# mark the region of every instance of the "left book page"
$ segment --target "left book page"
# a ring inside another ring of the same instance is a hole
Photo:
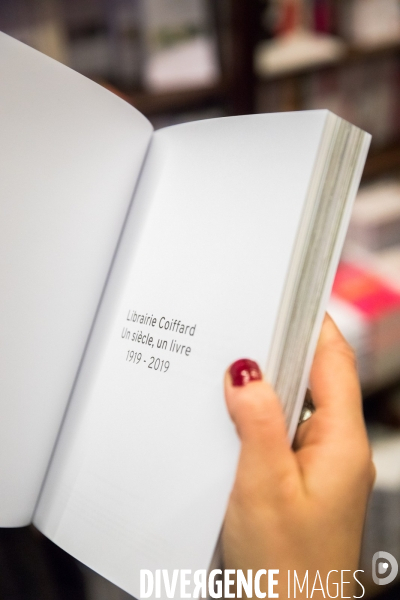
[[[30,522],[32,515],[98,304],[107,276],[152,133],[151,124],[131,106],[98,85],[42,54],[0,33],[0,279],[2,287],[0,298],[0,478],[3,492],[0,496],[0,526],[22,526]]]

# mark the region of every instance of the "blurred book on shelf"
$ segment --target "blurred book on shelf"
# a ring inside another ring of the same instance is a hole
[[[143,55],[141,0],[83,0],[62,0],[63,6],[63,13],[68,33],[69,53],[69,66],[78,71],[90,77],[103,78],[124,89],[129,89],[140,86],[143,64]]]
[[[68,51],[67,34],[59,0],[37,0],[33,2],[29,0],[0,0],[0,30],[48,55],[57,60],[66,64],[68,63]]]
[[[229,21],[229,1],[219,0],[218,6],[207,0],[34,0],[1,0],[0,5],[0,30],[22,41],[87,76],[112,85],[123,93],[131,93],[144,88],[149,92],[166,93],[213,87],[220,82],[222,66],[226,58]]]
[[[400,182],[395,179],[384,179],[363,187],[358,194],[354,207],[343,252],[343,258],[354,263],[378,277],[394,290],[400,292]],[[400,355],[399,357],[399,375],[400,373]]]
[[[304,83],[303,104],[304,109],[328,108],[350,122],[355,123],[372,134],[374,147],[382,147],[398,139],[399,133],[399,111],[398,106],[399,84],[399,66],[397,58],[393,56],[388,56],[377,60],[365,61],[344,65],[338,69],[312,73]]]
[[[273,7],[266,7],[267,15],[264,20],[270,27],[270,31],[274,35],[272,39],[261,42],[256,49],[255,58],[255,70],[259,76],[269,76],[299,70],[306,66],[323,64],[335,62],[345,54],[346,46],[339,38],[330,35],[331,24],[327,21],[331,18],[330,4],[321,0],[312,5],[304,0],[280,0],[280,2],[275,1]]]
[[[337,0],[261,0],[262,4],[262,14],[261,18],[263,27],[267,37],[272,37],[288,33],[300,26],[306,25],[308,29],[316,32],[328,34],[337,34],[337,25],[338,11]]]
[[[106,4],[110,49],[110,67],[111,79],[117,84],[130,88],[139,87],[143,74],[144,62],[143,17],[143,6],[141,0],[107,0]]]
[[[29,0],[3,0],[0,4],[0,29],[12,36],[57,60],[90,77],[106,79],[125,88],[131,88],[140,85],[143,62],[141,36],[142,26],[139,0],[37,0],[33,3]]]
[[[400,338],[400,294],[375,275],[351,263],[342,263],[339,267],[332,292],[333,302],[328,309],[344,335],[353,346],[356,351],[360,377],[363,385],[367,390],[382,385],[399,376]],[[343,311],[343,305],[350,308],[353,313]]]
[[[143,4],[145,56],[144,63],[144,84],[149,90],[160,91],[183,89],[213,85],[218,81],[220,74],[218,59],[217,44],[212,27],[212,21],[206,0],[145,0]]]
[[[310,110],[326,108],[371,133],[373,147],[379,149],[398,142],[400,133],[399,92],[399,63],[396,56],[386,56],[371,60],[344,64],[333,69],[317,70],[306,75],[294,85],[293,81],[283,78],[270,81],[265,85],[259,86],[256,103],[258,112],[275,112],[298,109]]]
[[[360,377],[363,387],[368,391],[376,389],[393,381],[400,380],[400,182],[391,180],[385,180],[362,188],[356,200],[343,253],[343,261],[339,267],[333,288],[329,310],[342,332],[356,351]]]
[[[274,0],[265,3],[263,16],[264,38],[258,45],[255,52],[255,70],[258,77],[255,95],[255,112],[273,112],[327,108],[372,134],[372,146],[377,153],[399,146],[400,132],[399,90],[400,3],[396,0],[292,0]],[[383,159],[377,171],[383,173],[386,167]]]
[[[366,574],[370,575],[373,555],[383,549],[391,554],[400,562],[400,433],[392,429],[374,426],[369,431],[372,449],[373,459],[376,469],[376,478],[374,488],[372,492],[368,507],[363,539],[360,567]],[[400,579],[399,573],[396,579]]]
[[[339,14],[338,25],[339,32],[342,37],[357,46],[368,47],[390,43],[394,41],[400,41],[400,5],[398,0],[346,0],[343,2],[338,2],[338,10]]]
[[[372,492],[368,508],[363,540],[361,559],[361,567],[369,574],[373,555],[379,550],[383,548],[392,555],[400,562],[400,435],[398,431],[380,426],[374,426],[369,431],[372,449],[373,459],[376,469],[376,478],[374,488]],[[398,582],[400,577],[398,573],[396,579]]]
[[[257,48],[255,62],[257,73],[261,76],[270,76],[292,72],[322,64],[329,64],[341,59],[346,54],[349,47],[356,47],[360,49],[370,49],[400,42],[400,5],[398,0],[348,0],[344,1],[334,0],[274,0],[265,3],[263,22],[267,40],[263,41]]]
[[[360,190],[355,203],[346,239],[347,247],[344,251],[350,254],[356,252],[355,248],[359,246],[360,250],[375,251],[384,249],[400,242],[400,182],[396,180],[390,180],[384,181],[365,186]]]
[[[61,0],[62,4],[63,15],[68,33],[69,66],[83,74],[92,77],[108,77],[110,70],[110,42],[105,9],[105,5],[98,0],[91,0],[84,2],[80,0]]]
[[[312,21],[315,31],[324,33],[333,34],[337,34],[337,25],[338,7],[335,0],[309,0],[310,8],[312,17]]]

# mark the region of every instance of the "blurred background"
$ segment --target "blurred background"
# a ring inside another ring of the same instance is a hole
[[[156,128],[192,120],[237,114],[327,108],[371,133],[373,141],[332,294],[329,310],[356,351],[364,395],[364,407],[377,470],[377,479],[370,505],[364,537],[362,559],[368,597],[400,598],[399,578],[390,586],[375,586],[371,580],[371,556],[380,549],[392,553],[400,564],[400,0],[0,0],[0,29],[102,84],[143,112]],[[130,597],[71,558],[31,528],[0,531],[0,600],[122,600]]]

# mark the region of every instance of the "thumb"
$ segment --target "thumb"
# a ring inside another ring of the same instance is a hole
[[[296,460],[288,439],[285,419],[280,401],[271,386],[262,379],[261,372],[256,362],[246,359],[242,359],[232,364],[225,376],[225,394],[228,410],[235,425],[242,444],[235,486],[255,491],[258,487],[263,496],[267,495],[280,496],[282,489],[286,489],[286,483],[290,478],[290,488],[295,482],[300,483],[300,476]]]

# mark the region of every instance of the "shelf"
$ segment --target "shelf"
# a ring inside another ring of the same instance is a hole
[[[264,82],[281,80],[293,78],[300,78],[317,72],[349,65],[358,62],[392,55],[400,52],[400,40],[370,46],[360,47],[357,46],[349,47],[346,53],[341,58],[331,61],[318,64],[313,63],[292,70],[288,69],[277,73],[261,75],[256,76],[259,82]]]

